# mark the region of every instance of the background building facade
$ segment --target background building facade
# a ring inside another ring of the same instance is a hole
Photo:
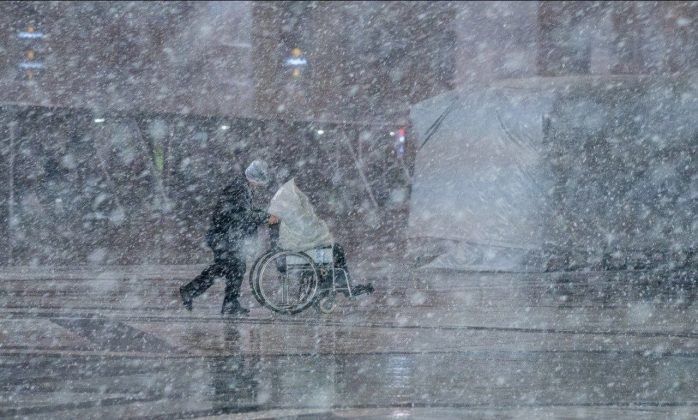
[[[408,207],[413,150],[407,117],[411,104],[448,90],[492,83],[500,79],[598,74],[692,74],[698,61],[694,25],[698,12],[696,4],[685,2],[96,2],[13,2],[0,5],[0,134],[0,227],[3,264],[29,264],[201,262],[209,256],[201,243],[209,207],[227,178],[253,156],[265,156],[279,169],[280,177],[295,176],[350,251],[399,250]]]
[[[410,104],[448,89],[508,78],[586,74],[668,74],[693,72],[696,62],[694,21],[698,16],[698,6],[690,2],[218,2],[93,2],[11,2],[3,4],[0,73],[0,102],[100,109],[134,110],[204,115],[337,121],[394,121],[405,116]],[[296,49],[298,65],[288,64]]]

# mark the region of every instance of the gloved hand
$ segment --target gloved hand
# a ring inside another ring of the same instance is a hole
[[[251,210],[251,216],[253,225],[254,224],[255,228],[260,225],[264,224],[268,219],[269,215],[266,211],[262,210]]]

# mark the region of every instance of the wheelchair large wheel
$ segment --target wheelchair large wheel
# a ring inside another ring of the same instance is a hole
[[[312,259],[306,253],[283,251],[267,255],[260,259],[252,271],[251,276],[253,292],[260,304],[278,313],[292,314],[300,312],[312,304],[316,296],[318,285],[318,277],[316,268]]]
[[[259,275],[259,271],[263,262],[275,254],[275,252],[270,250],[263,254],[255,260],[249,273],[249,282],[253,295],[258,302],[262,305],[264,305],[263,300],[259,293],[258,287],[258,283],[257,279]]]

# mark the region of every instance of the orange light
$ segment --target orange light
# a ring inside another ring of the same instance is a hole
[[[35,31],[35,28],[32,26],[30,26],[26,29],[28,30],[26,31],[31,33]]]
[[[299,48],[293,48],[291,51],[291,55],[296,58],[299,57],[302,53],[301,49]]]
[[[30,50],[26,52],[26,58],[29,60],[34,60],[35,56],[35,54],[33,50]]]
[[[301,73],[300,69],[296,68],[292,70],[292,73],[293,77],[298,77],[302,74]]]

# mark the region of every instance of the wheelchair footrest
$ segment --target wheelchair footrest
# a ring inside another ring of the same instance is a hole
[[[372,284],[368,283],[370,284],[364,285],[358,285],[352,288],[350,293],[354,296],[356,296],[364,294],[372,294],[374,291]]]

